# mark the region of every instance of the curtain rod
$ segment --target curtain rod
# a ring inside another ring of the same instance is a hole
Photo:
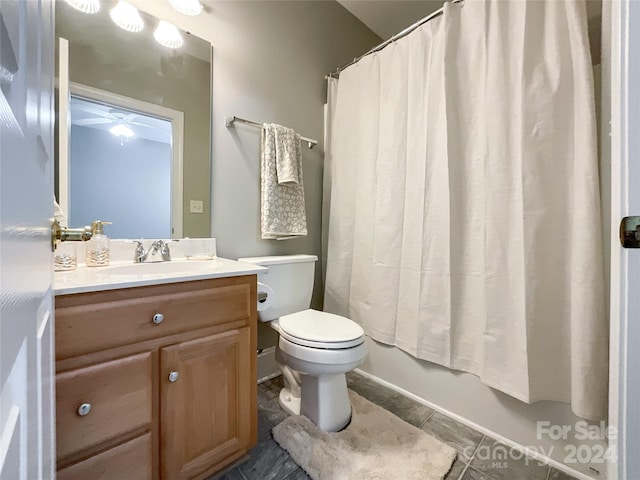
[[[393,42],[407,35],[422,25],[439,16],[443,13],[445,7],[442,7],[418,21],[382,43],[374,47],[361,56],[355,58],[350,62],[342,67],[339,68],[334,72],[325,75],[325,79],[332,77],[338,77],[341,71],[358,62],[365,57],[371,54],[381,50]],[[464,0],[451,0],[450,3],[455,4],[464,2]]]
[[[225,120],[225,124],[227,128],[230,128],[236,121],[262,129],[263,124],[235,116],[228,116]],[[301,136],[300,139],[308,144],[308,148],[312,149],[312,148],[318,144],[318,141],[307,137]]]

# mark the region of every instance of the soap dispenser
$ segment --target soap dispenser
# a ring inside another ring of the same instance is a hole
[[[104,234],[103,227],[112,223],[98,220],[93,222],[91,226],[92,234],[92,238],[87,242],[86,249],[86,263],[87,267],[105,266],[109,265],[110,261],[110,241],[108,236]]]

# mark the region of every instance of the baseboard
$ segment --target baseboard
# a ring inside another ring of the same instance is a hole
[[[257,373],[258,383],[261,383],[277,376],[281,374],[280,370],[275,358],[275,347],[270,347],[262,350],[257,357]]]
[[[429,401],[393,384],[360,369],[354,369],[355,372],[374,381],[411,399],[453,419],[503,443],[512,448],[516,448],[524,452],[528,455],[578,479],[583,480],[594,480],[594,478],[571,468],[563,463],[544,455],[537,451],[532,450],[491,430],[480,425]]]

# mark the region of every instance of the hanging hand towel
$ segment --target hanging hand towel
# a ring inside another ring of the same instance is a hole
[[[307,235],[307,230],[305,209],[300,135],[293,130],[276,124],[264,124],[262,131],[261,188],[261,230],[263,239],[270,239],[283,240]]]

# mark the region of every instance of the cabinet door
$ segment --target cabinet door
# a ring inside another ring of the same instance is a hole
[[[184,342],[161,349],[161,470],[163,479],[171,480],[195,478],[215,466],[219,468],[243,454],[253,441],[256,418],[255,379],[251,365],[256,352],[250,352],[250,331],[249,326],[202,338]]]

